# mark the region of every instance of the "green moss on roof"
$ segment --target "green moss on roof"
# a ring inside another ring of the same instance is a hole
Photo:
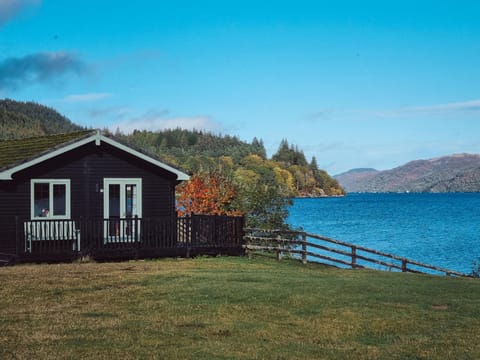
[[[20,139],[14,140],[0,141],[0,169],[11,167],[37,157],[43,154],[87,136],[93,134],[92,129],[87,131],[83,131],[70,133]]]

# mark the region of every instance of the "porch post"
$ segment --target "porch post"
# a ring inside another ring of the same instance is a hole
[[[133,230],[135,235],[134,234],[134,239],[136,246],[136,260],[140,255],[140,241],[139,232],[140,230],[138,226],[139,226],[139,221],[138,216],[139,215],[135,214],[134,219],[134,226]]]

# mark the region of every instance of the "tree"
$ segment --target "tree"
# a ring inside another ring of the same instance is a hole
[[[309,166],[310,168],[310,170],[314,171],[312,172],[318,171],[318,166],[317,161],[315,156],[313,156],[311,160],[311,162]]]
[[[262,139],[258,140],[255,136],[252,141],[253,153],[254,153],[260,156],[265,159],[267,158],[266,150]]]
[[[283,139],[281,142],[276,154],[273,155],[272,159],[276,161],[284,163],[287,166],[293,165],[306,166],[307,162],[304,153],[297,147],[299,146],[290,145],[286,139]]]
[[[266,184],[258,183],[249,187],[243,187],[240,191],[239,195],[235,200],[233,205],[237,208],[242,209],[246,216],[246,223],[247,227],[271,230],[277,229],[282,230],[289,230],[289,225],[285,222],[288,215],[288,206],[292,204],[292,200],[281,195],[277,186],[270,186]]]
[[[191,177],[190,181],[184,182],[179,189],[179,195],[177,199],[177,209],[179,216],[196,214],[213,215],[241,215],[241,212],[232,208],[231,204],[235,196],[235,190],[231,182],[217,173],[198,173]]]
[[[288,207],[291,203],[289,191],[291,176],[280,171],[275,167],[276,163],[253,156],[245,159],[244,165],[249,165],[242,169],[238,169],[235,173],[235,184],[237,191],[237,195],[232,204],[234,208],[239,210],[246,215],[246,225],[253,228],[274,229],[288,229],[289,227],[286,223],[286,219],[288,215]]]

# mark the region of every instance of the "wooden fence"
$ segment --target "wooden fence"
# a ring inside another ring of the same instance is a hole
[[[245,248],[247,252],[274,252],[279,260],[284,256],[300,259],[304,264],[308,261],[325,263],[348,268],[365,268],[416,273],[443,274],[449,276],[466,277],[470,275],[436,266],[357,245],[306,232],[292,231],[268,231],[257,229],[245,229]]]

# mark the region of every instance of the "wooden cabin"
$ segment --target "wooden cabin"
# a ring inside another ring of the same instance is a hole
[[[98,258],[121,257],[151,257],[177,255],[187,247],[189,252],[195,243],[216,246],[220,240],[229,242],[232,237],[241,242],[243,219],[226,218],[222,221],[207,217],[177,218],[175,207],[175,186],[190,178],[187,174],[138,149],[132,147],[111,136],[95,130],[0,142],[0,254],[13,256],[20,261],[43,261],[66,260],[88,255]]]

